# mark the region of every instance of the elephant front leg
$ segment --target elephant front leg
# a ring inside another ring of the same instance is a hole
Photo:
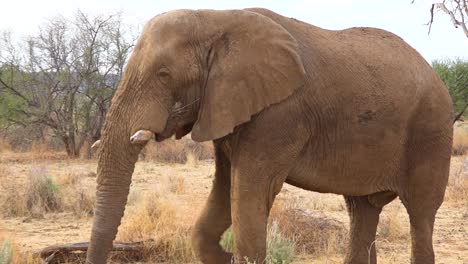
[[[225,230],[231,225],[230,194],[230,163],[225,154],[221,149],[219,145],[215,143],[216,171],[212,189],[206,204],[195,226],[192,238],[192,242],[195,252],[202,263],[207,264],[224,264],[231,263],[232,254],[225,252],[219,244],[220,239]]]
[[[231,192],[231,200],[232,224],[234,240],[234,251],[235,263],[265,263],[266,254],[267,225],[269,213],[275,197],[279,192],[286,177],[283,173],[275,175],[271,174],[256,175],[254,170],[245,170],[236,168],[233,172]]]

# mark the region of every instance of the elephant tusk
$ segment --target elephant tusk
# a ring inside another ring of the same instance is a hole
[[[91,147],[92,150],[96,149],[100,146],[101,142],[102,141],[98,140],[94,142]]]
[[[148,130],[138,130],[132,137],[131,135],[130,142],[133,144],[144,144],[148,142],[150,140],[155,138],[155,134],[152,132]]]

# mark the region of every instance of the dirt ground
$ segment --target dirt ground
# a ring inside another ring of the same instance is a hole
[[[183,191],[171,193],[179,212],[178,216],[189,225],[194,222],[209,192],[214,171],[213,161],[201,161],[195,164],[186,165],[182,164],[161,164],[153,162],[138,162],[135,171],[129,199],[129,204],[140,202],[138,198],[148,191],[157,191],[165,186],[172,185],[168,182],[175,177],[182,178]],[[91,217],[77,217],[68,212],[47,213],[43,218],[21,217],[16,218],[8,217],[0,218],[0,234],[13,240],[20,250],[35,252],[49,245],[87,241],[90,233],[91,223]],[[466,197],[462,200],[445,202],[437,214],[434,236],[434,246],[436,254],[436,263],[445,264],[468,264],[468,202]],[[95,188],[96,161],[68,160],[28,160],[2,159],[0,165],[4,173],[0,170],[0,182],[16,181],[19,186],[24,183],[31,172],[39,168],[52,177],[57,179],[71,173],[81,175],[84,188]],[[377,240],[378,256],[380,263],[409,263],[410,253],[409,220],[404,207],[398,199],[385,207],[381,217],[381,224],[391,222],[390,228],[397,229],[391,231],[398,234],[391,239],[379,233]],[[331,218],[348,225],[348,218],[342,197],[330,194],[321,194],[305,191],[286,184],[278,197],[284,201],[293,202],[305,210]],[[335,252],[330,252],[324,255],[312,258],[306,255],[298,256],[294,263],[343,263],[343,254]],[[459,177],[467,177],[468,171],[465,167],[468,162],[468,157],[454,157],[452,164],[452,173]],[[380,227],[379,232],[389,232]],[[130,217],[126,215],[123,222]]]

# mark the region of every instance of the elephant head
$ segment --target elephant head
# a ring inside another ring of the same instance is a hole
[[[289,96],[304,83],[304,69],[297,51],[297,42],[281,25],[260,14],[243,10],[216,11],[210,10],[176,10],[157,16],[147,23],[135,47],[115,95],[103,129],[100,145],[101,150],[98,161],[97,193],[95,215],[86,263],[105,263],[123,214],[135,163],[142,147],[152,134],[160,141],[175,134],[179,138],[190,132],[194,141],[204,141],[218,139],[231,133],[235,127],[250,120],[251,116],[268,106],[279,102]]]

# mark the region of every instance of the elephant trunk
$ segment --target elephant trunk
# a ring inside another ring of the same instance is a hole
[[[101,140],[101,152],[98,161],[96,203],[94,219],[90,243],[87,254],[87,259],[86,263],[99,264],[105,263],[109,252],[110,251],[123,215],[128,195],[132,176],[139,152],[141,151],[141,145],[134,145],[130,143],[131,130],[131,126],[126,115],[117,107],[112,107],[108,115]]]

